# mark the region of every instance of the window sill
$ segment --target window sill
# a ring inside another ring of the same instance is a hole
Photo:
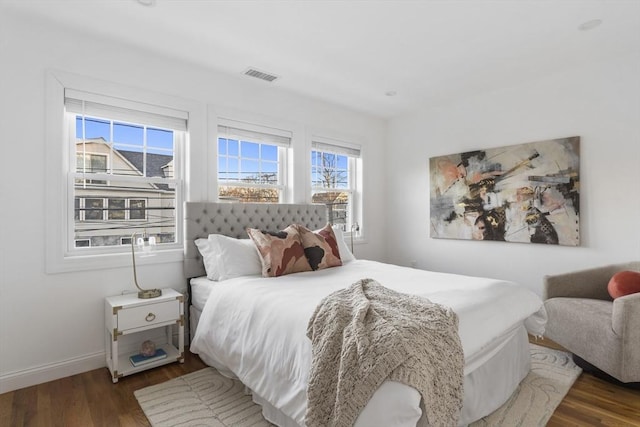
[[[128,267],[132,267],[132,260],[130,251],[114,254],[102,254],[75,256],[67,256],[56,259],[47,259],[46,274],[53,274],[80,271],[95,270]],[[136,265],[150,265],[171,262],[181,262],[184,256],[182,247],[173,249],[157,250],[150,256],[136,256]]]

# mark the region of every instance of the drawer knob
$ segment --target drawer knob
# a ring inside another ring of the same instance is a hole
[[[145,318],[146,321],[148,322],[152,322],[154,319],[155,321],[156,315],[153,313],[149,313]]]

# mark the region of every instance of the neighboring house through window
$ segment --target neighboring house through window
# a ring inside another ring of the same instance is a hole
[[[186,128],[185,120],[165,120],[147,112],[126,111],[113,105],[99,104],[83,99],[83,94],[73,92],[65,98],[67,120],[75,125],[71,145],[75,148],[76,170],[69,172],[74,181],[73,191],[75,208],[73,234],[75,242],[90,241],[90,248],[120,246],[123,238],[138,232],[144,232],[156,238],[158,243],[176,243],[176,206],[181,204],[178,181],[174,174],[181,169],[175,166],[175,147],[183,139],[181,135]],[[84,243],[80,246],[76,243],[75,248],[85,248]]]
[[[344,231],[350,232],[360,222],[360,214],[359,203],[361,195],[359,177],[361,165],[360,147],[354,144],[334,140],[326,138],[315,137],[312,140],[311,165],[312,203],[322,203],[328,206],[329,221],[336,225],[341,225]]]
[[[228,200],[246,202],[263,202],[280,203],[284,201],[287,181],[287,152],[291,144],[291,132],[267,127],[232,121],[221,120],[218,126],[218,200]]]

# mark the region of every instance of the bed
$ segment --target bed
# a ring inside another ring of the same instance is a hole
[[[224,280],[214,281],[207,277],[202,255],[195,242],[212,234],[246,240],[231,244],[247,243],[246,227],[277,231],[297,222],[315,231],[326,225],[326,212],[323,206],[219,203],[188,203],[185,210],[185,274],[190,280],[190,328],[192,340],[190,350],[225,375],[240,379],[251,392],[255,402],[261,405],[265,419],[281,427],[304,426],[307,383],[311,361],[311,344],[306,334],[308,320],[321,300],[327,295],[364,278],[373,278],[386,287],[400,292],[416,294],[453,309],[459,317],[459,333],[464,353],[464,397],[458,425],[466,425],[491,413],[509,398],[530,369],[528,334],[542,336],[546,319],[542,301],[537,295],[516,284],[499,280],[425,271],[366,260],[355,259],[344,242],[338,239],[340,254],[344,262],[342,266],[292,274],[274,278],[264,278],[247,262],[229,265],[239,271]],[[385,381],[375,393],[354,424],[358,427],[426,426],[420,394],[413,388],[399,382]]]

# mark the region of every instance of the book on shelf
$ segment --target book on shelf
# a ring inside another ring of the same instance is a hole
[[[165,350],[160,348],[155,351],[154,355],[146,356],[140,354],[136,354],[129,357],[131,363],[135,367],[163,359],[167,357]]]

